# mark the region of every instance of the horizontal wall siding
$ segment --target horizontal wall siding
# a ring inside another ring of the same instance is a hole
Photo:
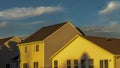
[[[34,66],[33,67],[34,62],[38,62],[39,66],[38,64],[39,68],[43,68],[44,66],[44,43],[42,42],[36,42],[34,43],[25,44],[21,44],[19,45],[20,53],[20,62],[21,60],[20,64],[20,68],[23,68],[23,64],[26,63],[28,63],[29,67],[29,68],[33,68]],[[36,52],[35,48],[37,44],[38,46],[39,44],[39,51]],[[25,47],[27,47],[27,51],[25,53]]]
[[[115,65],[116,68],[120,68],[120,56],[116,57],[115,58],[116,61],[115,62],[116,67]]]
[[[110,53],[101,48],[94,44],[93,44],[90,42],[86,40],[81,37],[79,37],[76,39],[65,48],[59,53],[54,57],[53,56],[52,62],[54,62],[54,60],[58,60],[58,64],[59,68],[65,68],[66,66],[66,62],[69,58],[70,61],[71,59],[72,65],[71,64],[72,68],[74,68],[74,61],[76,58],[79,62],[79,67],[81,64],[81,59],[93,59],[94,61],[94,68],[100,68],[100,60],[108,60],[108,62],[109,68],[114,68],[114,59],[113,54]],[[52,63],[52,65],[53,67],[51,68],[54,68],[54,63]]]

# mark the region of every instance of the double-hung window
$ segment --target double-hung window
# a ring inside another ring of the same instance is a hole
[[[28,63],[24,63],[23,66],[23,68],[28,68]]]
[[[71,60],[67,60],[67,68],[71,68]]]
[[[100,60],[100,68],[108,68],[108,60]]]
[[[74,61],[74,68],[78,68],[79,67],[78,64],[78,60],[76,58]]]
[[[38,68],[38,62],[34,62],[34,68]]]
[[[89,59],[89,68],[94,68],[94,60],[93,59]]]
[[[54,68],[58,68],[58,61],[56,60],[54,60]]]

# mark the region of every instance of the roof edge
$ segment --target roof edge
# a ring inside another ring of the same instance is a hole
[[[32,43],[41,42],[45,42],[43,41],[32,41],[34,42],[24,43],[19,43],[18,46],[24,44],[28,45]]]
[[[69,21],[66,22],[69,23],[73,28],[74,30],[75,28],[75,32],[76,31],[81,35],[85,35],[82,31],[78,31],[78,29],[76,29],[76,27]]]
[[[84,38],[84,36],[79,36],[93,44],[94,45],[100,48],[113,55],[115,55],[115,54],[101,47],[99,47],[101,46],[97,44],[88,39]],[[93,37],[94,37],[94,36],[93,35]]]
[[[20,38],[17,36],[15,36],[11,37],[14,38],[21,42],[22,42]]]

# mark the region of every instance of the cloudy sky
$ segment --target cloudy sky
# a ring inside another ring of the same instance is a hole
[[[77,26],[78,27],[87,27],[87,30],[89,30],[89,28],[88,27],[92,27],[92,29],[97,29],[97,26],[101,26],[105,28],[98,28],[105,32],[111,32],[120,33],[120,0],[1,0],[0,3],[0,37],[7,37],[16,35],[19,36],[23,36],[32,34],[34,32],[44,26],[60,23],[67,21],[71,21],[73,25]]]

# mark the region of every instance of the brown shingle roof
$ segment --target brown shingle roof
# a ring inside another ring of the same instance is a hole
[[[34,33],[30,36],[24,40],[23,41],[22,43],[26,43],[36,41],[44,40],[46,38],[55,31],[65,24],[67,23],[61,23],[59,24],[53,25],[44,27],[40,29],[36,32]]]
[[[120,53],[120,39],[108,38],[99,37],[85,36],[81,36],[92,42],[96,44],[106,50],[114,54],[119,55]]]
[[[8,40],[12,38],[13,37],[10,37],[6,38],[0,39],[0,46],[3,45],[4,45],[4,43],[8,41]]]

